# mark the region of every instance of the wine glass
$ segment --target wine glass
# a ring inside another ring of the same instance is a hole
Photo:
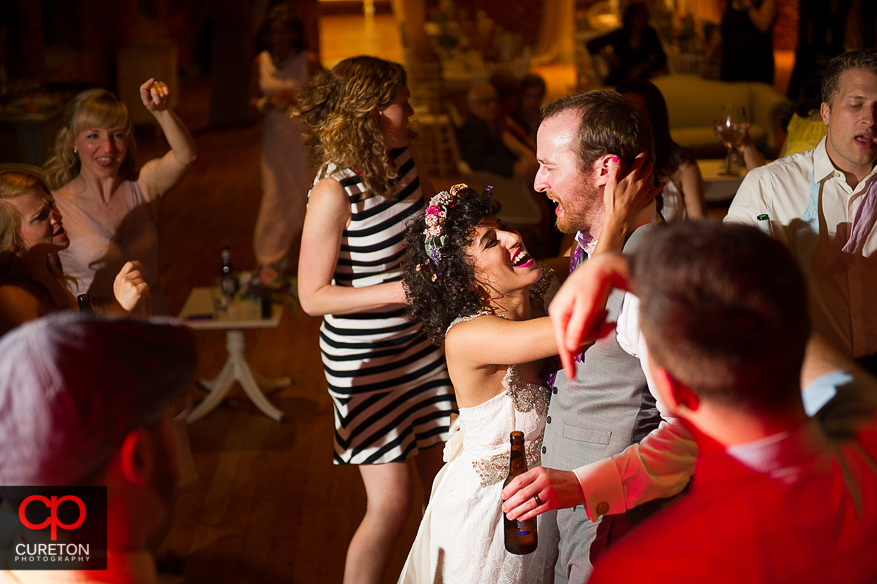
[[[736,176],[738,172],[732,165],[732,156],[735,145],[739,144],[748,131],[749,124],[746,119],[745,110],[742,106],[726,105],[722,108],[716,120],[714,129],[717,137],[725,146],[728,152],[724,171],[719,174],[723,175]]]

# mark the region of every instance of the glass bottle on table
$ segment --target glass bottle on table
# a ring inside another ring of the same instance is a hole
[[[511,553],[520,555],[532,553],[538,547],[537,526],[537,521],[535,517],[528,520],[510,520],[503,512],[504,525],[505,547]],[[527,471],[527,466],[523,432],[513,431],[510,435],[510,442],[511,446],[510,453],[509,472],[504,484],[504,488],[517,476]]]
[[[714,128],[717,138],[723,143],[727,150],[727,154],[725,167],[720,174],[730,176],[736,176],[738,173],[733,164],[733,154],[735,146],[740,143],[748,131],[749,123],[746,119],[745,109],[741,106],[729,105],[724,105],[715,121],[715,126]]]
[[[230,248],[227,246],[222,248],[222,263],[220,279],[220,289],[227,302],[231,302],[238,288],[238,282],[233,270],[230,259]]]

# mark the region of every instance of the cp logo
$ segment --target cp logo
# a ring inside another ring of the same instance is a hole
[[[19,517],[23,525],[34,530],[40,530],[51,525],[51,541],[57,540],[57,527],[68,530],[75,529],[82,525],[86,516],[86,511],[85,506],[82,500],[75,496],[69,495],[59,498],[53,495],[50,499],[44,496],[36,495],[28,496],[22,503],[19,512]],[[43,522],[36,525],[27,520],[25,510],[28,504],[33,501],[38,501],[43,503],[50,512],[50,516]],[[68,500],[76,503],[80,511],[78,520],[72,524],[65,524],[60,521],[57,516],[57,508],[63,502]]]

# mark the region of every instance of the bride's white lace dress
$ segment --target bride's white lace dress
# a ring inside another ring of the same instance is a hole
[[[520,556],[505,551],[500,492],[508,472],[510,431],[518,430],[524,433],[528,467],[539,466],[544,426],[550,398],[549,388],[522,381],[515,365],[510,365],[503,380],[505,391],[478,406],[460,409],[459,417],[451,429],[452,435],[445,448],[445,464],[434,480],[430,501],[399,580],[399,584],[507,584],[519,584],[536,554]]]

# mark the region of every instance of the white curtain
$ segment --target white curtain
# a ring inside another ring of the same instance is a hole
[[[568,62],[572,60],[574,53],[574,32],[575,0],[542,0],[542,14],[538,39],[534,48],[531,64],[538,66],[558,61]]]

